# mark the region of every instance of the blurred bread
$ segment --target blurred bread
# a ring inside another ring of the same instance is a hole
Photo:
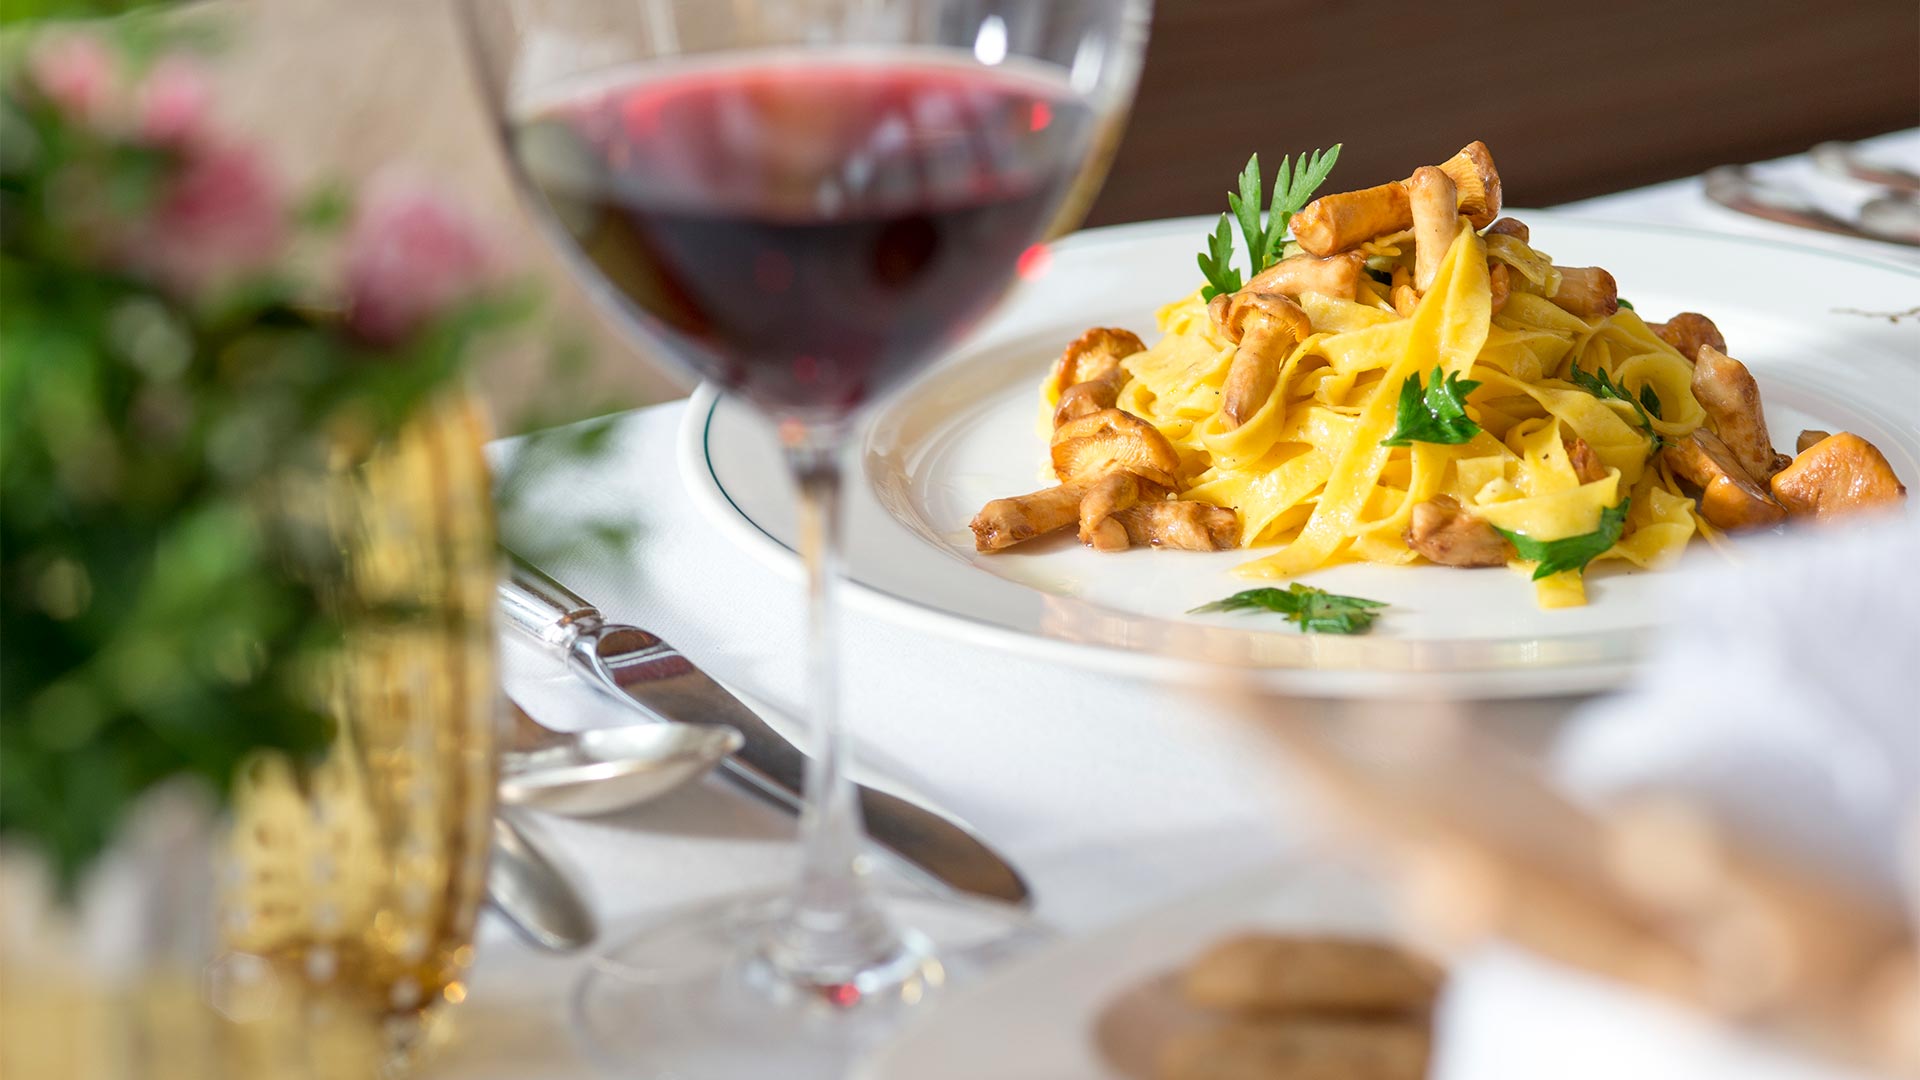
[[[1194,1005],[1240,1012],[1422,1012],[1431,1007],[1443,981],[1438,966],[1386,943],[1333,937],[1245,933],[1217,942],[1192,963],[1185,976],[1184,994]]]
[[[1160,1080],[1420,1080],[1426,1075],[1431,1039],[1424,1021],[1295,1016],[1220,1024],[1182,1032],[1162,1046],[1155,1075]]]

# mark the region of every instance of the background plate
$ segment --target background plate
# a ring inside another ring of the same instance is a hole
[[[1722,560],[1700,543],[1674,570],[1651,573],[1608,562],[1590,573],[1587,608],[1541,612],[1524,577],[1511,571],[1350,565],[1306,575],[1315,586],[1392,603],[1369,636],[1302,635],[1277,619],[1236,614],[1191,616],[1187,609],[1251,585],[1228,571],[1253,556],[1245,551],[1205,554],[1141,549],[1104,555],[1081,549],[1068,534],[987,557],[974,553],[967,521],[985,501],[1047,486],[1036,386],[1065,343],[1093,324],[1124,326],[1154,340],[1153,310],[1196,286],[1193,256],[1211,221],[1184,219],[1088,231],[1055,245],[1046,271],[1021,286],[990,324],[872,413],[857,439],[847,492],[850,601],[865,610],[935,633],[1134,676],[1215,681],[1226,664],[1261,688],[1299,694],[1498,697],[1595,691],[1618,684],[1669,612],[1674,580]],[[1761,385],[1776,445],[1790,447],[1802,427],[1855,431],[1876,443],[1910,485],[1920,472],[1920,321],[1887,318],[1920,300],[1920,271],[1798,247],[1669,227],[1605,223],[1527,211],[1535,240],[1564,265],[1602,265],[1613,272],[1627,298],[1651,320],[1689,309],[1710,314]],[[686,414],[680,465],[696,500],[723,529],[765,560],[796,574],[792,495],[772,432],[750,409],[703,386]]]

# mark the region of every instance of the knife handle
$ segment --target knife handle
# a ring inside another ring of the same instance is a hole
[[[548,644],[567,650],[581,633],[599,628],[603,621],[601,613],[592,605],[519,556],[509,552],[509,577],[499,585],[500,609],[514,627]]]

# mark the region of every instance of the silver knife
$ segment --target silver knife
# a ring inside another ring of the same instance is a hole
[[[692,724],[721,724],[737,729],[745,740],[740,750],[720,764],[721,774],[734,784],[790,812],[798,812],[806,757],[745,705],[659,637],[632,626],[607,621],[595,607],[517,556],[512,556],[510,577],[500,587],[501,608],[511,624],[567,658],[570,668],[596,688],[652,717]],[[895,796],[856,784],[869,838],[904,861],[907,867],[948,887],[1008,904],[1029,905],[1031,892],[1017,871],[980,840],[951,821]]]

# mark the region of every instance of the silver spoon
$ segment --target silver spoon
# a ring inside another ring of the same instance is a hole
[[[594,916],[569,881],[505,815],[496,815],[493,821],[493,849],[488,869],[487,884],[489,902],[531,943],[550,952],[571,952],[589,945],[598,933]]]
[[[1826,142],[1814,146],[1809,153],[1816,165],[1827,172],[1910,194],[1920,194],[1920,175],[1900,167],[1871,161],[1860,156],[1856,144],[1839,142]]]
[[[1907,201],[1901,196],[1887,196],[1872,201],[1856,222],[1839,218],[1814,206],[1802,193],[1778,185],[1757,180],[1742,166],[1721,166],[1702,174],[1704,191],[1709,199],[1734,211],[1793,226],[1878,241],[1920,246],[1920,231],[1916,231],[1912,217],[1896,204]]]
[[[742,735],[730,727],[661,722],[636,724],[570,733],[555,732],[538,724],[517,705],[509,702],[515,725],[513,745],[502,757],[502,773],[498,788],[501,804],[578,818],[606,814],[644,803],[704,774],[742,745]]]

